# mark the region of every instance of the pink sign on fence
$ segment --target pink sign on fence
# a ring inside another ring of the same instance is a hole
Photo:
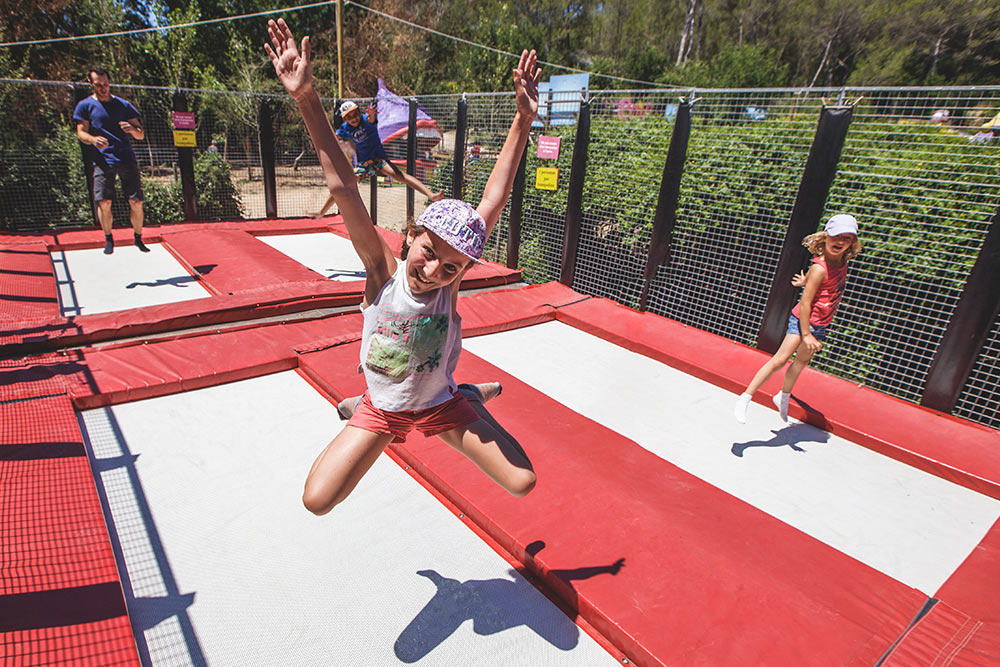
[[[173,111],[172,116],[173,128],[176,129],[192,130],[196,129],[195,116],[194,112],[185,112]]]
[[[537,152],[536,156],[539,158],[550,159],[558,159],[560,147],[561,137],[541,136],[538,139]]]

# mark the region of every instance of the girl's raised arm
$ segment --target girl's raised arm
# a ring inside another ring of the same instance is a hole
[[[265,44],[265,50],[270,58],[279,79],[297,103],[319,158],[330,192],[336,200],[352,242],[365,267],[367,277],[366,301],[370,303],[395,269],[395,261],[386,249],[385,243],[374,227],[357,187],[357,180],[352,167],[339,146],[332,128],[313,85],[311,70],[309,36],[303,38],[300,52],[290,29],[283,19],[267,22],[271,44]]]
[[[542,71],[536,67],[537,59],[535,50],[529,52],[525,50],[521,54],[518,66],[513,71],[517,108],[514,119],[498,158],[485,187],[482,198],[477,210],[486,223],[487,237],[496,224],[509,197],[519,161],[527,143],[532,123],[537,113],[538,103],[538,83]]]

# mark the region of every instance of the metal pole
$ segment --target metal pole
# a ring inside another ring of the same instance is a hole
[[[373,225],[377,225],[378,189],[378,174],[373,174],[369,177],[370,187],[370,203],[369,210]]]
[[[528,150],[527,144],[521,156],[514,182],[510,202],[510,209],[508,223],[507,251],[506,266],[512,269],[517,268],[519,263],[519,251],[521,235],[521,226],[523,215],[523,200],[526,177],[526,158]]]
[[[660,266],[669,265],[672,234],[676,219],[676,211],[690,133],[691,122],[690,103],[684,102],[679,105],[663,170],[657,204],[654,217],[650,246],[639,304],[639,310],[644,312],[647,308],[648,292]]]
[[[930,408],[947,413],[952,412],[984,345],[993,323],[1000,312],[1000,213],[999,208],[994,216],[979,253],[953,313],[936,351],[926,379],[920,404]]]
[[[342,28],[343,6],[343,0],[337,0],[336,9],[336,24],[337,46],[337,82],[338,98],[343,98],[343,78],[342,55],[343,48],[342,45]]]
[[[185,220],[192,221],[199,219],[198,213],[193,161],[193,148],[177,147],[178,159],[180,169],[184,207]],[[187,103],[186,98],[182,92],[176,90],[173,96],[173,110],[178,111],[187,111]]]
[[[776,352],[785,336],[788,317],[793,307],[797,291],[791,283],[793,276],[804,267],[809,256],[801,242],[804,237],[816,231],[835,175],[841,152],[852,117],[852,109],[848,107],[824,108],[821,112],[815,135],[802,176],[769,294],[757,340],[757,347],[770,353]]]
[[[582,220],[582,197],[587,163],[590,129],[590,101],[586,98],[581,105],[574,145],[566,212],[560,282],[571,287],[574,275]]]
[[[417,104],[416,99],[408,99],[409,107],[406,170],[411,175],[416,176],[416,126]],[[407,187],[406,192],[406,203],[407,221],[414,221],[414,189]]]
[[[277,218],[276,188],[275,147],[271,110],[266,99],[262,99],[259,106],[258,125],[259,150],[262,167],[264,186],[266,217],[271,218]]]
[[[453,154],[453,173],[452,196],[456,199],[462,199],[464,184],[464,168],[466,148],[467,114],[467,101],[464,94],[458,102],[456,136]]]

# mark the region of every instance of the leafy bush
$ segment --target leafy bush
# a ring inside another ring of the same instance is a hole
[[[155,225],[184,221],[183,210],[183,199],[179,184],[165,184],[144,175],[142,179],[142,184],[144,195],[144,219],[146,224]]]
[[[6,229],[31,230],[86,224],[92,219],[80,145],[73,131],[63,127],[52,136],[41,139],[32,147],[0,152],[0,226]]]
[[[233,182],[230,165],[217,151],[204,151],[197,156],[194,166],[199,218],[206,220],[221,220],[238,219],[243,217],[243,208],[240,194]]]

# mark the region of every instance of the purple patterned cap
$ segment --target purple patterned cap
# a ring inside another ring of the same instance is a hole
[[[432,232],[457,250],[478,263],[483,263],[480,259],[486,239],[486,224],[474,207],[463,201],[455,199],[443,199],[428,206],[418,218],[417,224]]]

